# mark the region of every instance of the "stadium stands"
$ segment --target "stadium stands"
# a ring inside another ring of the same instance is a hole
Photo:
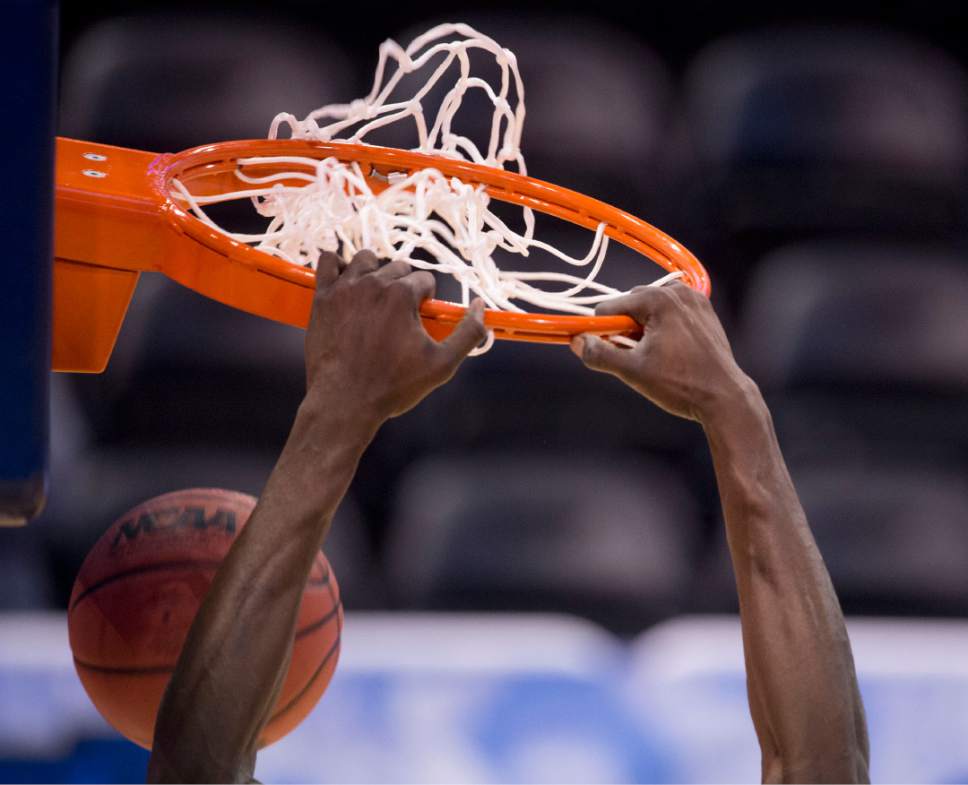
[[[715,300],[740,361],[762,387],[813,530],[847,613],[905,617],[848,621],[871,730],[875,781],[960,782],[967,778],[968,631],[960,620],[914,620],[915,615],[961,619],[968,609],[968,330],[968,258],[968,78],[961,31],[938,9],[877,5],[867,23],[834,9],[826,22],[805,27],[787,7],[767,17],[681,5],[635,20],[605,6],[569,16],[527,3],[519,14],[476,5],[460,15],[517,52],[528,95],[524,145],[530,173],[614,202],[670,231],[701,257],[712,274]],[[262,781],[745,782],[758,777],[759,759],[746,702],[733,584],[716,490],[700,426],[664,415],[611,377],[587,372],[564,347],[505,344],[465,364],[455,379],[406,416],[387,423],[367,453],[326,545],[347,606],[395,613],[348,613],[341,666],[322,704],[292,736],[259,757]],[[117,515],[143,499],[179,487],[209,485],[260,492],[305,388],[301,333],[223,307],[154,276],[144,275],[106,374],[53,379],[48,510],[30,529],[0,532],[0,781],[139,781],[147,755],[114,734],[95,713],[73,672],[62,609],[86,550]],[[138,12],[64,6],[60,133],[159,151],[264,134],[272,116],[364,94],[380,37],[403,29],[402,40],[438,21],[440,8],[327,7],[279,0],[276,15],[224,0],[201,14],[176,3],[144,2]],[[650,281],[659,270],[615,246],[603,280],[623,289]],[[538,222],[556,245],[583,256],[591,235]],[[571,613],[599,623],[536,614],[535,610]],[[482,130],[470,102],[466,131]]]
[[[159,152],[177,151],[201,144],[228,139],[265,137],[270,120],[280,111],[307,112],[323,103],[344,100],[357,91],[358,78],[337,42],[284,22],[215,12],[158,10],[113,17],[84,29],[67,54],[63,66],[60,134]]]
[[[690,575],[699,533],[696,508],[688,492],[666,468],[623,453],[570,455],[536,452],[484,453],[444,455],[415,464],[402,479],[386,557],[392,594],[408,607],[499,610],[510,607],[526,610],[566,610],[595,620],[613,630],[630,634],[677,612]]]
[[[839,234],[874,233],[887,240],[953,240],[964,226],[966,170],[968,163],[968,75],[956,59],[922,41],[882,29],[831,25],[806,27],[789,24],[723,37],[698,54],[685,75],[679,147],[684,148],[676,168],[682,205],[691,217],[683,219],[707,256],[713,252],[720,261],[719,285],[727,285],[732,302],[741,302],[746,279],[759,255],[780,243]]]
[[[818,541],[846,609],[860,614],[962,616],[968,602],[968,441],[965,236],[968,152],[968,85],[964,57],[939,28],[928,37],[871,26],[781,24],[749,29],[719,21],[708,37],[664,38],[641,22],[621,28],[601,14],[569,16],[470,9],[464,17],[517,51],[527,90],[525,148],[531,173],[612,200],[670,230],[707,262],[722,316],[741,363],[761,385]],[[567,349],[505,344],[465,364],[457,378],[407,416],[387,423],[368,452],[327,545],[349,607],[573,611],[626,636],[647,630],[631,648],[583,626],[517,628],[514,622],[396,616],[348,625],[346,654],[330,696],[291,741],[263,756],[263,778],[339,781],[394,779],[744,781],[756,776],[756,750],[746,716],[734,620],[683,620],[646,628],[682,610],[730,612],[736,601],[702,429],[662,413],[611,378],[585,372]],[[62,606],[86,549],[119,512],[149,496],[183,485],[220,485],[258,494],[285,437],[304,385],[301,334],[222,307],[168,283],[144,275],[110,367],[102,377],[54,379],[50,507],[36,527],[8,538],[0,557],[4,610]],[[277,110],[301,111],[365,93],[378,42],[363,24],[347,31],[295,13],[286,25],[226,7],[209,15],[169,9],[73,23],[62,73],[61,133],[164,151],[220,139],[262,135]],[[874,741],[876,779],[956,782],[968,773],[953,720],[967,684],[950,652],[965,649],[964,631],[954,624],[852,622]],[[0,779],[133,779],[145,756],[106,733],[81,694],[58,638],[56,614],[35,628],[46,654],[25,677],[24,661],[0,663],[0,722],[12,728],[0,764]],[[583,651],[574,670],[482,662],[471,643],[490,653],[517,651],[546,637],[564,652]],[[603,279],[623,288],[649,281],[657,271],[618,246]],[[10,707],[32,699],[59,722],[25,721],[18,736]],[[583,254],[590,235],[548,226],[555,243]],[[8,652],[16,624],[0,619],[0,652]]]
[[[941,464],[964,465],[968,442],[962,332],[950,329],[966,305],[963,255],[951,242],[953,228],[964,223],[966,76],[958,59],[916,37],[855,26],[778,26],[720,37],[676,65],[683,79],[654,52],[669,44],[592,17],[469,10],[465,17],[517,50],[528,93],[526,148],[532,172],[653,214],[702,252],[712,271],[720,309],[741,360],[767,393],[784,447],[798,477],[821,477],[829,460],[867,477],[910,469],[918,478]],[[76,448],[57,465],[74,478],[54,483],[49,520],[74,532],[45,538],[61,594],[95,532],[123,505],[197,475],[257,493],[283,440],[303,387],[299,333],[248,317],[146,276],[142,281],[111,366],[102,378],[71,379],[66,388],[74,409],[55,426]],[[663,462],[691,509],[680,523],[694,580],[689,597],[706,595],[697,552],[721,558],[718,503],[700,428],[662,414],[611,378],[589,373],[564,349],[505,344],[466,364],[456,379],[406,417],[387,424],[365,457],[353,487],[350,573],[379,586],[381,565],[405,564],[398,546],[414,523],[393,500],[408,499],[417,461],[430,466],[460,454],[465,477],[497,471],[494,455],[535,453],[580,463],[587,452]],[[171,150],[212,139],[262,134],[274,112],[352,98],[365,90],[374,52],[315,29],[243,14],[197,14],[172,9],[105,19],[72,32],[63,73],[61,132],[138,146]],[[395,580],[392,592],[354,590],[362,605],[448,605],[438,593],[419,594]],[[655,271],[617,246],[605,277],[622,288],[645,282]],[[508,520],[536,520],[529,499],[507,492],[504,499],[479,497]],[[613,494],[625,498],[649,492],[632,473],[620,471]],[[562,246],[577,254],[589,235],[548,228]],[[526,607],[526,593],[501,594],[505,608]],[[179,32],[190,27],[210,46],[190,46]],[[901,596],[880,585],[885,610]],[[465,574],[443,558],[438,574]],[[434,506],[449,497],[443,485],[430,498]],[[238,53],[255,47],[260,67]],[[429,26],[410,25],[402,38]],[[774,247],[794,236],[800,245]]]

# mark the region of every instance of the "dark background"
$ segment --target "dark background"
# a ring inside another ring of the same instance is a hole
[[[964,395],[968,377],[968,270],[964,247],[968,128],[965,13],[955,4],[800,4],[767,8],[681,3],[626,7],[576,4],[397,5],[297,3],[63,3],[60,133],[158,151],[263,132],[276,110],[302,111],[366,93],[380,40],[445,20],[471,22],[517,52],[529,98],[524,150],[534,174],[615,202],[666,229],[701,257],[713,278],[714,299],[742,363],[765,392],[795,480],[847,613],[962,615],[968,606],[968,420]],[[677,613],[736,609],[714,483],[700,427],[660,413],[609,378],[591,375],[563,348],[499,345],[409,415],[386,425],[368,452],[327,546],[349,607],[571,611],[629,635]],[[143,280],[109,370],[100,377],[55,377],[51,489],[45,517],[16,535],[14,588],[0,599],[10,607],[63,607],[83,555],[112,519],[145,498],[181,487],[213,485],[259,493],[302,394],[301,334],[221,307],[162,280]]]
[[[956,56],[964,56],[965,10],[958,2],[895,2],[891,3],[829,2],[757,4],[745,3],[726,4],[698,2],[623,4],[497,2],[456,4],[447,2],[339,4],[313,2],[275,2],[271,6],[250,0],[199,3],[180,0],[169,2],[67,2],[61,4],[63,46],[66,51],[85,29],[107,18],[155,10],[174,10],[191,13],[209,10],[260,15],[266,18],[282,18],[309,25],[367,57],[371,50],[357,48],[373,46],[424,18],[445,17],[451,21],[462,21],[465,14],[534,12],[589,18],[613,23],[641,37],[675,67],[683,68],[701,47],[724,35],[779,23],[856,24],[894,29],[927,38]]]

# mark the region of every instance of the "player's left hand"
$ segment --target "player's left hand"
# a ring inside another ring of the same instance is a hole
[[[708,298],[696,290],[677,282],[666,286],[636,288],[627,294],[602,303],[596,309],[596,315],[628,314],[642,326],[643,336],[634,348],[624,348],[592,335],[578,335],[571,344],[572,351],[591,369],[612,374],[671,414],[703,422],[742,398],[753,383],[737,365],[728,340]]]
[[[420,304],[435,294],[435,278],[428,271],[414,271],[405,261],[382,263],[371,251],[360,251],[345,268],[336,254],[324,254],[317,265],[317,286],[310,323],[306,337],[307,396],[322,396],[329,405],[349,405],[380,422],[407,412],[437,387],[451,379],[468,353],[487,336],[483,321],[483,301],[473,301],[465,318],[444,341],[436,342],[423,328],[419,314]]]

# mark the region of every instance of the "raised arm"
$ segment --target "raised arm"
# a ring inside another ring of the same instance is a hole
[[[343,271],[335,255],[320,260],[312,318],[306,337],[307,394],[297,413],[291,433],[255,510],[222,564],[191,629],[159,710],[148,774],[150,782],[245,782],[253,777],[258,739],[287,672],[298,609],[311,566],[365,448],[385,420],[403,413],[453,376],[464,357],[485,335],[479,301],[447,340],[438,344],[424,332],[417,313],[420,302],[433,294],[433,277],[427,272],[413,272],[401,261],[380,266],[374,255],[363,251]]]
[[[639,290],[600,306],[598,314],[628,313],[643,326],[644,336],[635,348],[623,349],[592,336],[581,336],[571,346],[589,368],[613,374],[669,413],[700,422],[705,431],[714,463],[726,525],[726,531],[738,589],[750,709],[762,753],[763,782],[867,782],[869,754],[866,722],[841,609],[782,457],[767,408],[755,384],[738,368],[723,330],[707,298],[680,284]]]

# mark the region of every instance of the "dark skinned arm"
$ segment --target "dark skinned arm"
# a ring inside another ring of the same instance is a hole
[[[571,347],[589,368],[615,375],[665,411],[701,423],[712,454],[726,525],[726,531],[738,590],[750,710],[762,753],[763,782],[868,782],[869,750],[865,717],[842,612],[778,446],[770,415],[756,385],[738,368],[724,332],[707,298],[680,283],[665,287],[642,288],[599,306],[598,314],[629,314],[641,324],[645,334],[634,348],[624,349],[590,335],[577,338]]]
[[[306,335],[307,391],[285,446],[256,507],[219,570],[193,624],[160,707],[148,773],[149,782],[246,782],[253,777],[259,735],[269,716],[287,672],[299,605],[316,554],[322,545],[335,512],[352,479],[362,453],[384,421],[409,410],[434,389],[451,378],[466,355],[483,339],[482,303],[476,302],[448,340],[438,344],[425,333],[418,315],[419,304],[434,293],[434,279],[428,272],[414,272],[402,261],[381,266],[374,255],[362,251],[344,270],[334,255],[320,259],[311,322]]]

